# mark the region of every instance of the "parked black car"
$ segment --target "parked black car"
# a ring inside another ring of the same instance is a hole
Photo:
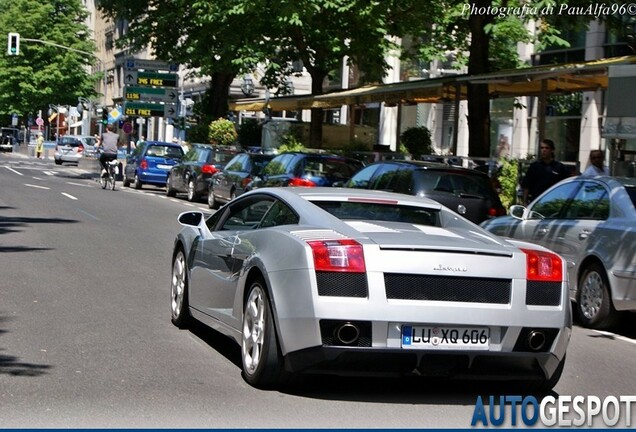
[[[169,196],[174,196],[178,193],[186,193],[188,201],[197,201],[208,194],[208,190],[211,177],[225,166],[225,164],[237,154],[237,150],[233,148],[228,148],[215,146],[204,144],[193,144],[191,148],[182,160],[171,169],[167,179],[166,188],[166,194]]]
[[[490,218],[505,215],[506,211],[488,175],[476,170],[432,162],[396,160],[373,163],[354,175],[345,185],[346,187],[367,189],[382,190],[426,197],[437,201],[473,222],[478,223]]]
[[[135,148],[132,154],[127,156],[123,182],[124,186],[129,186],[133,181],[135,189],[140,189],[143,184],[152,184],[158,186],[165,186],[170,169],[180,161],[184,153],[182,148],[179,144],[156,141],[147,141]]]
[[[260,187],[295,186],[315,187],[320,186],[331,186],[336,182],[345,182],[365,165],[358,160],[332,154],[296,152],[286,152],[275,157],[264,168],[262,178],[251,183],[247,189],[252,189]]]
[[[274,158],[275,154],[244,153],[236,155],[227,163],[223,169],[212,176],[209,187],[208,196],[208,204],[210,208],[215,208],[221,203],[228,202],[246,191],[246,187],[256,178],[262,175],[264,167]]]

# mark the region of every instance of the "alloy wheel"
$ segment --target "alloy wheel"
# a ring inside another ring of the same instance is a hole
[[[183,306],[185,294],[186,275],[185,264],[185,258],[182,252],[178,252],[173,264],[171,284],[171,307],[173,320],[179,318],[181,314]]]
[[[597,272],[593,271],[588,274],[580,288],[581,289],[580,298],[580,304],[579,306],[582,313],[587,319],[592,319],[599,313],[603,300],[603,281],[600,275]]]
[[[262,359],[266,323],[265,320],[265,303],[261,286],[255,286],[250,293],[245,309],[245,314],[243,322],[243,339],[242,348],[243,362],[246,368],[245,372],[251,375],[255,373]]]

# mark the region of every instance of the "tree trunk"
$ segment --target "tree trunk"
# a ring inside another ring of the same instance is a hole
[[[490,157],[490,103],[487,84],[474,84],[468,83],[467,89],[468,107],[469,151],[469,156],[478,157]],[[468,64],[468,74],[473,75],[481,74],[489,72],[489,36],[484,29],[486,25],[492,21],[493,17],[485,14],[472,14],[469,19],[471,34],[470,54]],[[491,0],[476,0],[474,6],[486,8],[491,5]]]
[[[310,135],[309,148],[322,148],[322,135],[323,113],[323,108],[312,108],[311,112]],[[312,96],[323,94],[323,88],[322,86],[326,73],[314,68],[314,69],[309,70],[312,80]]]
[[[204,114],[209,115],[212,120],[226,117],[228,113],[228,97],[231,84],[235,76],[233,73],[213,73],[211,77],[211,83],[208,92],[207,98],[205,98],[205,105],[203,110]]]

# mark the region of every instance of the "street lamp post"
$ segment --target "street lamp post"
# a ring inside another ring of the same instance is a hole
[[[99,103],[95,103],[97,102],[83,97],[78,97],[78,103],[79,101],[78,107],[86,107],[87,112],[88,126],[88,134],[84,128],[84,124],[82,124],[82,135],[92,135],[91,125],[92,127],[92,118],[93,110],[99,107]],[[80,112],[84,112],[81,109]]]

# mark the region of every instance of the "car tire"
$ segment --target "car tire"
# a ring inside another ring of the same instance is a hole
[[[244,307],[243,316],[241,354],[243,369],[243,376],[246,382],[255,387],[264,389],[277,387],[282,384],[288,374],[283,370],[282,359],[278,345],[272,310],[266,288],[262,279],[257,279],[250,286]]]
[[[172,184],[172,176],[170,175],[168,175],[166,183],[166,195],[169,197],[175,197],[176,195],[176,191],[173,189]]]
[[[199,195],[196,191],[196,183],[195,179],[191,178],[188,182],[187,189],[187,197],[188,201],[193,202],[197,201],[200,199]]]
[[[58,165],[62,165],[62,161],[57,159],[55,159],[55,164]]]
[[[179,248],[175,254],[173,260],[171,283],[171,320],[174,325],[180,328],[187,328],[190,322],[191,318],[189,310],[188,287],[187,265],[183,249]]]
[[[131,182],[130,181],[126,175],[124,174],[123,182],[123,186],[125,187],[129,187]]]
[[[208,192],[207,203],[208,201],[208,206],[210,209],[214,209],[218,208],[218,201],[215,199],[213,187],[210,187]]]
[[[138,174],[136,173],[135,172],[134,183],[134,188],[137,189],[141,189],[142,187],[142,182],[141,182]]]
[[[605,271],[601,265],[597,263],[593,263],[584,269],[578,283],[576,298],[576,303],[578,316],[582,325],[586,327],[597,329],[605,329],[614,326],[617,322],[618,318],[618,314],[612,303],[610,285]]]

